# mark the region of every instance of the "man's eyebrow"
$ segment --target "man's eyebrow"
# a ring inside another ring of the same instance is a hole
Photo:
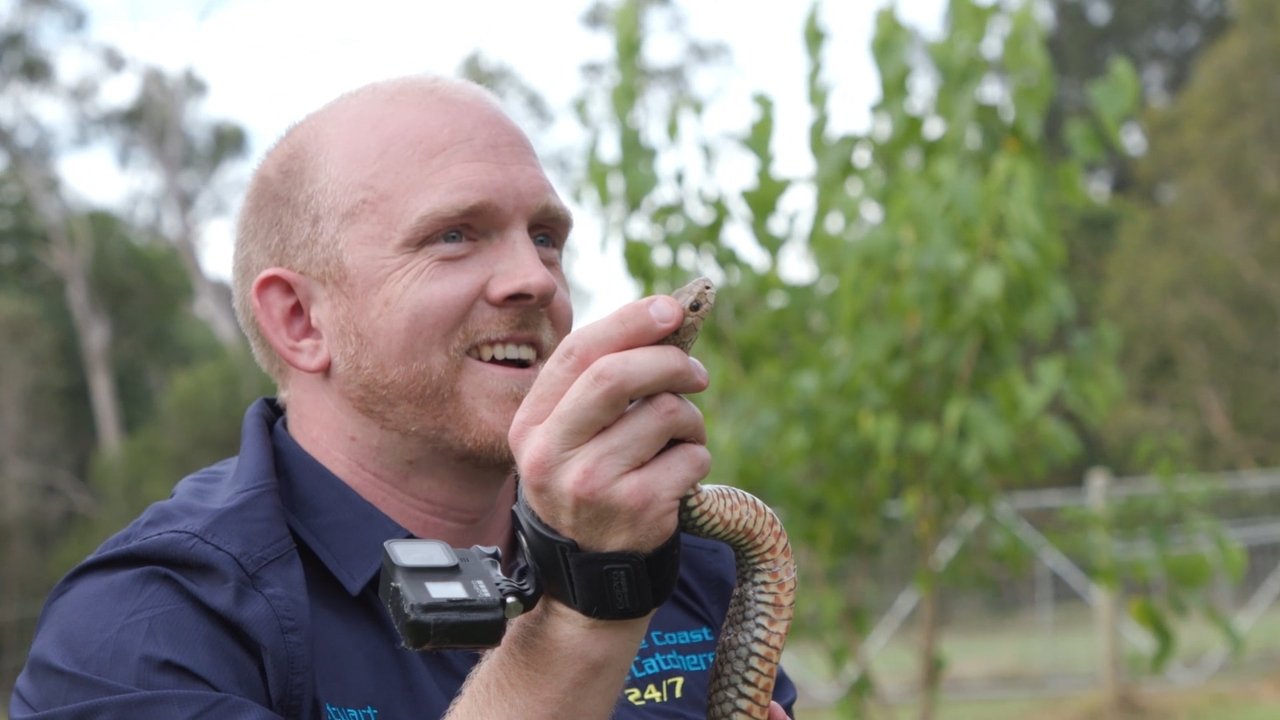
[[[424,235],[437,231],[446,225],[466,223],[474,218],[489,217],[506,212],[500,204],[488,199],[480,199],[463,205],[431,210],[418,215],[409,223],[401,234],[401,238],[406,242],[411,243],[421,240]],[[567,235],[573,226],[572,214],[565,205],[555,198],[548,198],[538,204],[530,215],[530,225],[545,225],[561,230]]]
[[[573,226],[573,216],[567,207],[556,198],[547,198],[537,206],[531,216],[533,223],[547,225],[563,230],[564,234],[568,235]]]

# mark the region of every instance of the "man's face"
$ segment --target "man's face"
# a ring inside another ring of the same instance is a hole
[[[525,137],[497,111],[473,99],[452,102],[400,99],[354,114],[332,162],[359,195],[358,210],[343,226],[347,278],[333,295],[330,337],[333,385],[353,407],[385,429],[418,438],[469,463],[498,466],[512,464],[506,436],[512,418],[544,361],[570,328],[572,316],[561,256],[570,221]]]

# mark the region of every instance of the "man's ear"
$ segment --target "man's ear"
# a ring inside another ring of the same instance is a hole
[[[316,304],[323,292],[310,277],[282,268],[268,268],[256,278],[251,289],[251,297],[257,322],[262,334],[278,355],[288,366],[305,373],[322,373],[330,367],[331,355],[322,327],[317,321]]]

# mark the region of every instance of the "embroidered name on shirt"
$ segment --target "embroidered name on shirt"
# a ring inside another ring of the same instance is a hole
[[[358,708],[339,706],[325,702],[326,720],[377,720],[378,710],[370,705],[364,708]]]

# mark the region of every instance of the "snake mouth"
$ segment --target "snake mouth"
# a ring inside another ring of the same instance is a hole
[[[466,354],[473,359],[506,367],[526,369],[534,366],[538,360],[539,354],[537,347],[531,343],[523,342],[500,342],[496,341],[478,344],[468,349]]]

